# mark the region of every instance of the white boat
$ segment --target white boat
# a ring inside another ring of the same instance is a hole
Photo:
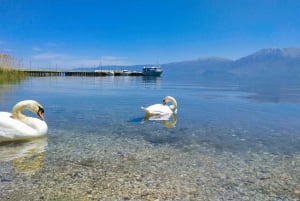
[[[160,76],[162,74],[163,70],[158,66],[152,66],[148,67],[144,67],[142,73],[143,76]]]
[[[130,72],[127,70],[123,70],[121,73],[121,75],[126,76],[130,75]]]

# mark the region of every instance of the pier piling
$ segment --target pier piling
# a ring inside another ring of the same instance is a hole
[[[90,77],[109,76],[142,76],[142,74],[141,72],[133,71],[126,71],[126,73],[125,73],[122,71],[105,70],[97,71],[69,71],[49,70],[28,70],[26,69],[22,71],[27,75],[33,77],[40,77],[59,76],[71,76]]]

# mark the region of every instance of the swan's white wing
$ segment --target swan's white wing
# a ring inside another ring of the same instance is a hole
[[[169,106],[161,104],[156,104],[152,105],[146,108],[142,107],[142,108],[148,116],[149,115],[158,115],[171,114],[173,113]]]
[[[15,140],[24,139],[30,137],[36,137],[37,133],[36,130],[28,126],[22,122],[18,120],[11,118],[11,113],[5,112],[0,112],[0,142],[2,141]]]
[[[2,139],[11,138],[15,137],[7,134],[11,133],[14,133],[14,130],[10,120],[11,118],[11,113],[5,112],[0,112],[0,141],[1,143]]]

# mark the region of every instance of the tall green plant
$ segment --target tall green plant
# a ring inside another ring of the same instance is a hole
[[[14,58],[6,54],[4,54],[0,53],[0,84],[11,83],[17,83],[21,81],[26,78],[26,74],[22,71],[21,70],[16,68],[15,66],[15,62],[16,63]]]

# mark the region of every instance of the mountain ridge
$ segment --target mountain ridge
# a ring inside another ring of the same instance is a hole
[[[235,60],[225,59],[226,58],[213,57],[197,59],[188,61],[178,62],[174,62],[162,65],[163,67],[174,68],[192,68],[196,73],[204,75],[211,74],[230,74],[238,76],[261,77],[283,76],[287,77],[295,77],[300,78],[300,48],[267,48],[259,50],[253,53]]]
[[[236,76],[241,77],[280,77],[280,76],[300,79],[300,48],[292,47],[287,48],[267,48],[261,49],[248,55],[235,60],[219,57],[209,57],[199,58],[192,60],[176,61],[159,65],[166,70],[164,74],[175,71],[185,74],[191,73],[201,76],[213,75],[216,77],[221,77],[224,75],[229,75],[232,77]],[[149,66],[155,64],[139,64],[141,65],[119,66],[101,66],[94,68],[75,68],[78,69],[84,70],[113,69],[133,69],[138,71],[142,69],[143,66]]]

